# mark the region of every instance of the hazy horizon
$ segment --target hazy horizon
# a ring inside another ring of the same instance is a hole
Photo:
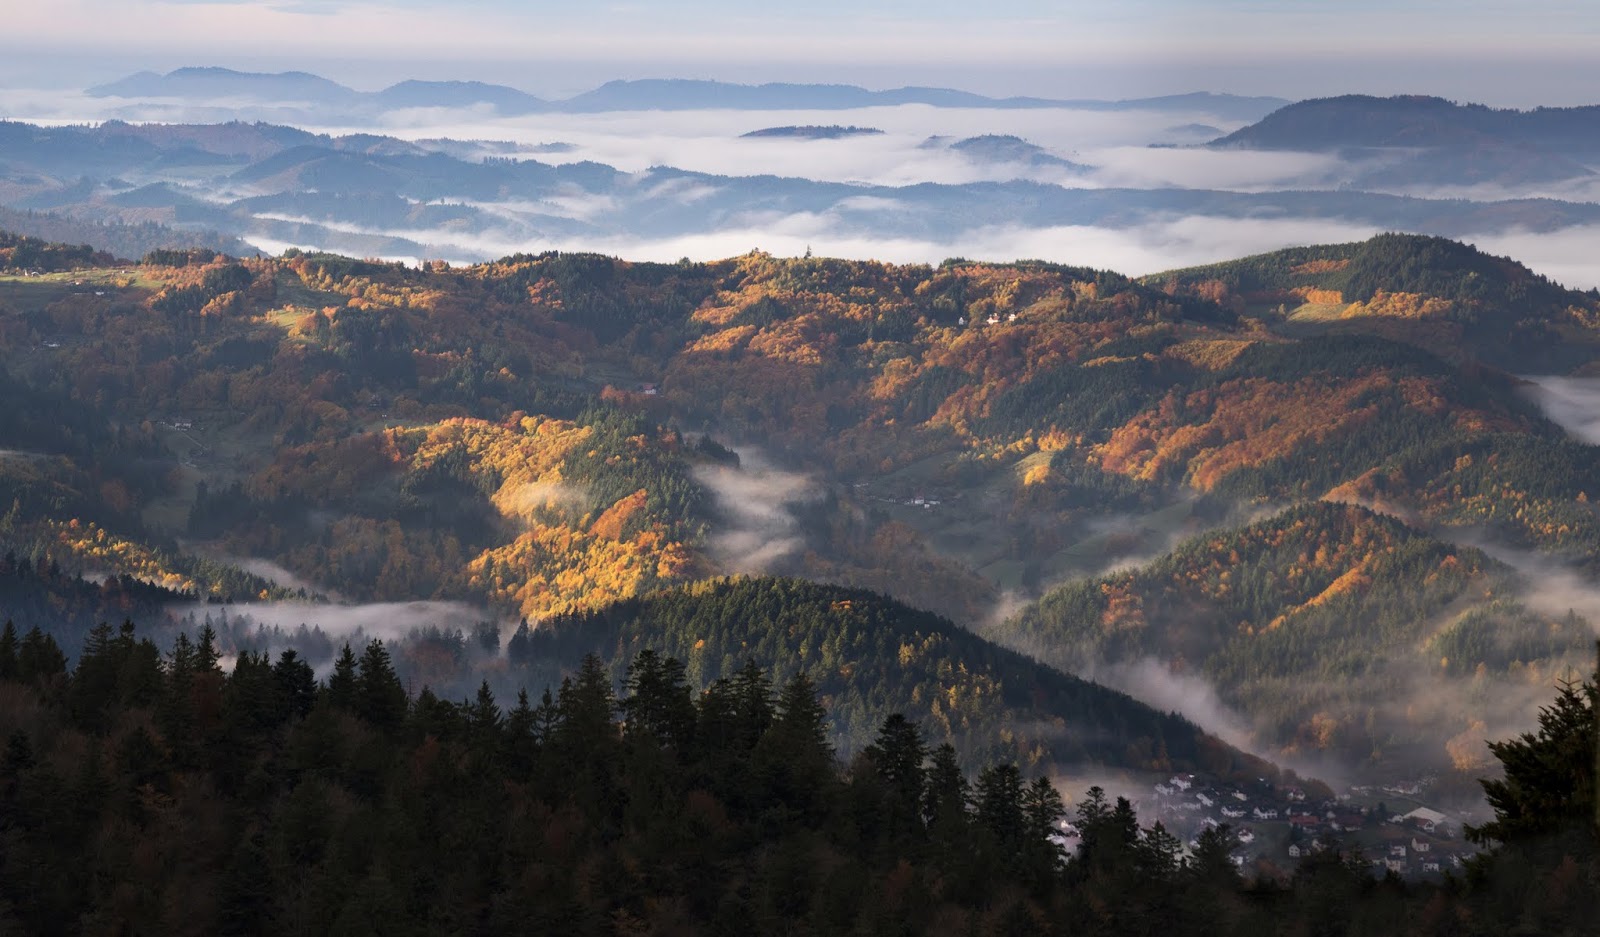
[[[1124,99],[1199,90],[1300,99],[1345,93],[1430,94],[1499,106],[1600,104],[1600,67],[1590,51],[1600,31],[1600,13],[1563,0],[1521,3],[1513,15],[1490,3],[1244,0],[1186,4],[1171,0],[1140,0],[1111,7],[1004,0],[977,12],[950,2],[853,4],[824,0],[796,12],[756,13],[725,0],[698,0],[663,8],[616,3],[556,8],[494,0],[445,5],[435,0],[208,0],[67,1],[10,11],[0,81],[12,87],[80,88],[140,71],[209,64],[249,71],[304,70],[368,91],[409,78],[500,82],[541,96],[566,97],[615,78],[705,78],[741,82],[839,82],[879,88],[934,84],[987,94]]]

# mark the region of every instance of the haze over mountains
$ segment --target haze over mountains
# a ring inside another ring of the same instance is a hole
[[[131,76],[68,102],[18,97],[20,112],[44,123],[9,125],[0,171],[0,205],[101,223],[156,223],[248,241],[271,253],[290,245],[370,256],[474,262],[522,250],[583,248],[653,259],[713,258],[759,246],[784,254],[823,253],[928,261],[954,255],[1002,260],[1023,256],[1095,264],[1140,273],[1319,239],[1360,238],[1386,229],[1463,238],[1522,257],[1542,271],[1584,288],[1600,281],[1581,257],[1598,215],[1584,109],[1503,112],[1418,98],[1342,98],[1301,102],[1200,93],[1115,102],[1030,97],[999,99],[933,88],[877,92],[841,85],[749,85],[677,80],[613,82],[560,102],[481,82],[402,82],[378,92],[360,92],[306,73],[263,74],[195,68]],[[48,126],[68,114],[182,125]],[[243,115],[266,123],[209,124]],[[879,133],[827,132],[828,128],[868,128]]]
[[[1504,189],[1591,180],[1600,157],[1600,107],[1544,108],[1529,111],[1501,110],[1420,96],[1381,98],[1358,95],[1298,102],[1213,142],[1212,147],[1265,150],[1334,151],[1374,163],[1351,184],[1385,191],[1427,185],[1440,189],[1496,186]]]
[[[883,700],[934,722],[961,750],[1132,771],[1204,763],[1214,772],[1255,770],[1238,748],[1324,776],[1380,781],[1429,776],[1458,797],[1485,763],[1479,739],[1519,728],[1552,677],[1586,659],[1599,615],[1595,454],[1575,409],[1600,365],[1600,300],[1453,241],[1395,234],[1129,279],[1113,273],[1043,263],[908,265],[749,254],[709,263],[646,264],[561,252],[423,269],[311,253],[239,262],[207,252],[156,252],[142,264],[11,237],[0,248],[0,325],[13,408],[0,425],[0,474],[17,497],[2,530],[15,553],[56,571],[14,583],[16,608],[58,617],[65,641],[113,606],[166,630],[203,621],[199,597],[251,599],[212,619],[231,648],[296,648],[322,661],[349,635],[391,637],[403,673],[452,693],[486,678],[506,692],[592,650],[617,669],[644,645],[686,656],[704,681],[733,672],[749,653],[776,667],[816,666],[838,700]],[[846,590],[775,581],[728,593],[695,583],[726,572],[806,578]],[[841,744],[860,746],[872,725],[842,709]],[[1564,375],[1544,398],[1514,374]],[[1107,730],[1126,736],[1126,748],[1089,744]],[[78,573],[115,579],[109,592],[74,579]],[[1070,679],[1085,675],[1144,703]],[[519,618],[555,631],[522,635]],[[1199,723],[1163,721],[1152,705]]]
[[[144,72],[86,90],[89,96],[130,100],[177,99],[197,104],[220,101],[306,106],[319,116],[428,107],[470,108],[487,104],[504,115],[559,111],[579,113],[603,111],[732,109],[741,110],[822,110],[914,105],[955,108],[1062,108],[1096,110],[1205,110],[1235,119],[1252,120],[1288,103],[1282,99],[1200,93],[1118,101],[1064,100],[1036,97],[997,98],[945,88],[904,88],[875,91],[851,85],[778,83],[746,85],[717,81],[682,79],[616,80],[561,101],[545,100],[510,87],[473,81],[404,81],[376,92],[361,92],[311,74],[295,72],[273,74],[241,72],[223,68],[190,67],[163,74]]]
[[[0,935],[871,935],[1258,937],[1592,935],[1600,908],[1600,105],[1600,10],[1567,0],[1442,5],[1435,0],[1062,4],[1043,1],[531,4],[508,0],[71,0],[6,9],[0,59]]]
[[[476,82],[408,82],[362,93],[306,73],[145,73],[92,91],[114,109],[202,115],[236,106],[312,116],[281,122],[0,121],[0,222],[148,260],[140,267],[17,241],[6,249],[21,392],[83,437],[68,441],[24,420],[7,451],[66,455],[75,466],[56,483],[39,472],[33,454],[11,465],[34,507],[29,549],[66,550],[79,570],[112,569],[182,590],[286,599],[294,588],[387,606],[424,598],[451,621],[594,611],[719,572],[777,573],[889,593],[1036,657],[1046,671],[994,664],[999,686],[1083,673],[1188,715],[1245,749],[1324,772],[1472,771],[1474,724],[1511,729],[1492,697],[1520,698],[1589,632],[1588,450],[1563,437],[1600,361],[1589,248],[1600,206],[1582,197],[1595,182],[1591,110],[1493,111],[1429,98],[1342,98],[1290,103],[1201,93],[1118,103],[987,97],[921,88],[879,93],[846,86],[621,81],[559,103]],[[191,431],[139,429],[135,461],[172,461],[182,482],[111,478],[130,493],[104,495],[106,455],[135,427],[204,412],[203,443]],[[1529,247],[1528,265],[1433,236],[1368,236],[1387,230]],[[1336,625],[1357,618],[1384,665],[1362,666]],[[122,546],[91,550],[62,525],[86,521]],[[1418,693],[1459,702],[1384,725]],[[1574,583],[1565,608],[1539,603],[1533,583]],[[918,624],[915,639],[949,641],[950,622]],[[237,635],[302,614],[261,610]],[[1537,396],[1512,375],[1557,375]],[[59,358],[83,386],[46,381]],[[439,679],[474,673],[461,651]],[[969,722],[1002,720],[999,709],[971,709]]]

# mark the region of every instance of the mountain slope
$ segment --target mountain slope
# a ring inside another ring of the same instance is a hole
[[[1366,333],[1412,343],[1449,358],[1468,357],[1522,373],[1564,372],[1593,359],[1600,347],[1594,325],[1600,321],[1600,296],[1562,288],[1509,258],[1490,256],[1468,245],[1433,237],[1387,234],[1356,244],[1291,249],[1209,266],[1151,275],[1141,280],[1176,294],[1208,297],[1297,335]]]
[[[134,576],[223,596],[236,593],[190,571],[200,556],[235,557],[283,584],[375,604],[403,631],[440,610],[400,613],[394,603],[457,601],[443,623],[552,618],[728,572],[763,572],[867,588],[982,630],[1059,583],[1123,584],[1142,602],[1192,570],[1204,582],[1251,557],[1250,596],[1178,590],[1128,646],[1075,639],[1085,621],[1041,627],[1041,656],[1100,648],[1113,665],[1183,667],[1206,676],[1266,745],[1352,756],[1366,773],[1457,756],[1421,737],[1462,738],[1489,691],[1521,692],[1560,664],[1572,627],[1531,572],[1521,577],[1448,539],[1468,536],[1547,555],[1519,566],[1560,565],[1581,593],[1600,547],[1595,450],[1547,419],[1523,382],[1480,359],[1520,366],[1551,359],[1483,329],[1570,329],[1558,361],[1580,374],[1598,361],[1583,299],[1461,245],[1391,235],[1360,244],[1310,248],[1142,283],[1105,271],[1041,263],[908,265],[750,254],[711,263],[635,264],[590,254],[520,254],[479,266],[405,265],[291,251],[280,258],[236,261],[207,252],[162,252],[131,266],[64,249],[51,254],[58,273],[0,272],[0,338],[16,404],[0,422],[0,447],[21,453],[3,467],[17,497],[7,536],[66,570]],[[1361,640],[1383,649],[1386,669],[1348,683],[1391,701],[1407,680],[1469,696],[1448,715],[1401,719],[1387,737],[1379,710],[1314,683],[1347,679]],[[1257,293],[1364,295],[1359,334],[1336,334],[1316,316],[1279,314]],[[415,645],[416,674],[471,673],[478,640],[442,633]],[[1251,526],[1207,559],[1173,545],[1295,505],[1295,527]],[[1399,341],[1369,323],[1406,320],[1393,290],[1414,290],[1432,340]],[[365,204],[392,217],[462,210],[374,195]],[[1163,578],[1106,579],[1108,567],[1166,556]],[[430,171],[428,157],[372,157],[312,147],[319,154]],[[261,622],[287,629],[312,617],[260,608]],[[1190,604],[1199,645],[1170,636]],[[312,212],[289,196],[257,196],[278,212]],[[552,169],[485,166],[486,180]],[[1234,644],[1240,621],[1267,637]]]
[[[1146,567],[1064,586],[991,634],[1003,642],[1029,649],[1056,666],[1155,681],[1202,675],[1245,719],[1256,741],[1282,757],[1334,755],[1345,765],[1369,760],[1424,771],[1450,767],[1477,771],[1487,753],[1477,746],[1485,724],[1501,720],[1505,701],[1540,689],[1565,666],[1581,662],[1592,644],[1588,624],[1574,616],[1540,614],[1514,601],[1517,577],[1479,551],[1427,538],[1396,520],[1357,507],[1325,503],[1301,506],[1247,527],[1196,538]]]
[[[1182,718],[1157,712],[1121,694],[1046,667],[994,645],[941,617],[908,607],[871,592],[783,579],[742,579],[692,585],[575,616],[556,617],[512,640],[510,657],[536,673],[546,659],[573,661],[587,652],[601,653],[617,672],[642,648],[655,648],[686,661],[691,681],[703,684],[732,675],[749,659],[770,670],[779,682],[802,670],[813,680],[832,716],[837,741],[845,752],[858,751],[872,740],[881,710],[901,712],[922,724],[934,740],[951,739],[968,763],[1015,758],[1025,763],[1069,771],[1093,765],[1155,771],[1200,770],[1210,774],[1244,777],[1267,766],[1208,737]]]
[[[313,101],[335,103],[352,99],[358,92],[330,80],[304,72],[264,73],[242,72],[220,67],[185,67],[163,74],[142,72],[120,80],[88,89],[88,94],[103,97],[110,96],[130,98],[165,97],[223,98],[241,97],[264,101]]]
[[[1529,111],[1492,109],[1482,105],[1459,104],[1441,98],[1422,96],[1373,97],[1362,94],[1301,101],[1281,108],[1256,123],[1215,140],[1212,146],[1263,149],[1327,149],[1355,146],[1378,147],[1430,147],[1494,142],[1543,148],[1561,153],[1600,153],[1600,106],[1537,109]]]
[[[474,81],[431,81],[407,80],[391,86],[373,94],[370,99],[385,110],[407,108],[434,107],[467,108],[479,105],[490,105],[501,115],[532,113],[549,109],[549,102],[513,88]]]

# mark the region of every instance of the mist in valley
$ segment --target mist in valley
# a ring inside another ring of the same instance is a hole
[[[1600,287],[1590,256],[1600,239],[1600,220],[1581,222],[1600,175],[1555,182],[1487,182],[1465,188],[1427,183],[1376,185],[1370,191],[1443,199],[1430,220],[1402,203],[1348,202],[1342,190],[1406,155],[1214,149],[1200,144],[1244,125],[1239,118],[1195,109],[966,108],[907,104],[839,110],[698,110],[500,115],[491,108],[413,108],[381,112],[361,121],[319,121],[317,111],[247,114],[333,135],[379,134],[473,164],[492,157],[577,169],[597,164],[623,173],[610,183],[570,181],[535,193],[488,198],[446,185],[439,195],[410,196],[378,215],[310,192],[287,202],[277,194],[297,192],[293,180],[230,178],[232,171],[123,173],[127,184],[168,183],[176,193],[216,209],[210,221],[273,255],[291,247],[412,262],[434,258],[464,265],[520,252],[589,251],[645,261],[716,260],[758,249],[780,256],[870,257],[900,263],[936,263],[951,256],[1002,263],[1028,258],[1142,275],[1304,244],[1362,240],[1378,232],[1418,226],[1516,259],[1570,287]],[[0,91],[0,114],[55,125],[107,119],[221,121],[222,109],[16,89]],[[978,187],[1027,185],[1076,194],[1049,211],[974,211]],[[883,132],[831,139],[747,138],[742,135],[772,127],[862,126]],[[1513,198],[1569,198],[1577,220],[1541,220],[1522,210],[1493,210],[1494,203]],[[106,192],[95,206],[72,209],[131,218]],[[441,208],[453,221],[423,221]],[[1197,192],[1214,207],[1195,210]],[[266,197],[241,210],[238,199]],[[419,221],[395,224],[396,212]]]

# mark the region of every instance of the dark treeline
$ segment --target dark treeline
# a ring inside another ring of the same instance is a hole
[[[39,269],[69,269],[103,262],[94,258],[106,252],[117,257],[140,257],[151,251],[166,248],[183,249],[194,244],[238,254],[251,254],[254,249],[242,241],[210,231],[203,232],[177,229],[150,222],[128,224],[87,221],[61,214],[0,207],[0,228],[51,244],[84,245],[88,248],[68,247],[77,256],[61,257],[67,265],[58,267],[33,256],[14,262],[12,266]]]
[[[0,231],[0,269],[27,270],[38,272],[52,272],[92,266],[107,266],[115,263],[115,258],[88,245],[66,245]]]
[[[1050,782],[1001,763],[965,777],[948,746],[929,749],[915,723],[887,714],[873,744],[842,766],[827,742],[828,715],[804,673],[778,687],[753,664],[694,695],[679,661],[644,650],[629,667],[620,693],[594,657],[535,702],[523,693],[507,710],[485,689],[461,703],[406,693],[381,642],[343,651],[324,682],[291,650],[273,660],[246,653],[226,672],[209,629],[163,654],[128,625],[96,628],[74,670],[40,631],[0,630],[0,932],[38,934],[748,934],[752,933],[1153,934],[1591,934],[1597,906],[1594,810],[1596,685],[1563,686],[1535,732],[1494,746],[1506,777],[1486,785],[1497,818],[1474,833],[1495,847],[1461,879],[1428,886],[1370,877],[1365,859],[1330,849],[1280,879],[1244,879],[1233,866],[1227,829],[1206,832],[1188,849],[1158,824],[1142,828],[1131,804],[1092,788],[1070,811]],[[1069,817],[1078,836],[1058,836]]]

